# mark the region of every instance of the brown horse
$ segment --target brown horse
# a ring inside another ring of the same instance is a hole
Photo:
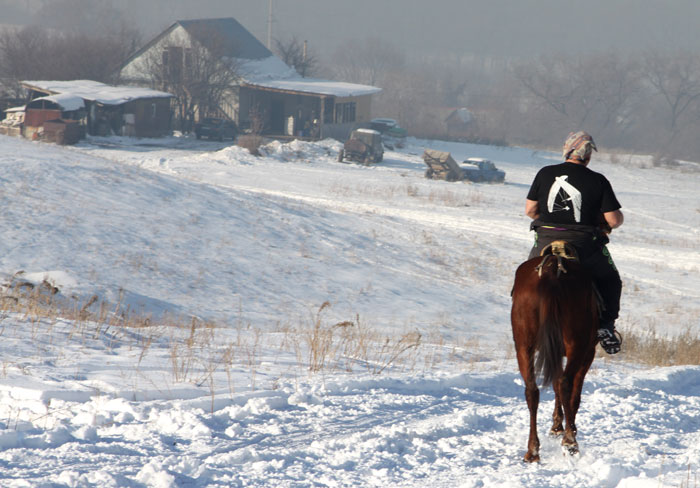
[[[544,386],[552,385],[555,395],[555,405],[550,435],[558,436],[563,434],[562,444],[571,455],[578,452],[575,419],[580,403],[580,399],[584,378],[594,358],[598,323],[597,303],[591,277],[576,260],[567,255],[562,256],[549,254],[531,259],[521,264],[516,271],[511,316],[513,335],[519,369],[525,383],[525,395],[530,414],[530,427],[528,449],[523,459],[528,462],[539,461],[539,439],[537,433],[537,412],[539,401],[539,391],[536,380],[539,375]],[[566,368],[563,367],[563,357],[566,357]]]

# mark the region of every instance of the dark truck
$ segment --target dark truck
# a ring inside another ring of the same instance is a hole
[[[221,141],[225,139],[235,139],[237,131],[236,130],[236,126],[234,122],[220,118],[207,117],[195,125],[195,134],[197,139],[206,138]]]
[[[357,162],[363,164],[379,163],[383,160],[384,149],[381,135],[378,131],[370,129],[364,129],[360,128],[353,131],[341,150],[338,157],[338,161],[341,162],[345,160]]]

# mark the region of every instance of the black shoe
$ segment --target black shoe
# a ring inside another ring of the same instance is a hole
[[[599,328],[597,335],[600,344],[607,354],[615,354],[619,352],[621,347],[621,343],[619,335],[616,331],[612,331],[607,328]]]

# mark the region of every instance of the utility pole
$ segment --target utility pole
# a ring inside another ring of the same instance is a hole
[[[267,27],[268,27],[267,32],[267,47],[270,51],[272,48],[272,34],[273,12],[273,0],[269,0],[269,9]]]

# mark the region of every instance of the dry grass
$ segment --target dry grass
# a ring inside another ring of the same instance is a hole
[[[404,184],[394,185],[373,185],[369,184],[359,185],[352,185],[335,182],[329,188],[329,193],[344,198],[356,196],[360,197],[364,196],[376,199],[391,200],[407,197],[436,205],[448,207],[458,207],[479,206],[489,203],[483,194],[469,185],[456,183],[451,187],[435,187],[431,185]]]
[[[505,369],[513,360],[513,349],[506,337],[503,342],[506,346],[500,351],[487,350],[473,338],[459,337],[448,340],[439,332],[440,324],[424,324],[419,332],[415,327],[405,327],[406,332],[392,335],[376,329],[357,316],[350,320],[337,321],[329,318],[331,306],[328,301],[295,326],[278,325],[265,332],[242,322],[232,326],[191,319],[164,318],[157,323],[150,317],[135,313],[121,303],[107,304],[94,295],[83,302],[66,299],[49,283],[29,284],[18,275],[5,286],[0,298],[0,310],[24,316],[38,349],[50,344],[59,349],[65,343],[82,345],[98,338],[111,349],[113,343],[136,350],[134,370],[138,371],[147,357],[162,356],[172,381],[207,387],[211,393],[213,407],[215,392],[221,391],[222,381],[227,391],[234,392],[234,377],[248,376],[247,386],[254,389],[270,360],[287,366],[286,373],[296,378],[297,374],[314,375],[329,372],[381,374],[388,372],[415,373],[447,368],[452,371],[476,371],[484,365],[493,365],[493,360],[502,361]],[[631,362],[653,366],[700,365],[700,338],[695,328],[689,325],[683,333],[672,337],[662,337],[651,324],[642,332],[624,330],[623,354],[606,359]],[[62,321],[62,337],[54,327]],[[688,315],[688,324],[695,324],[694,315]],[[0,320],[0,335],[4,334],[4,325]]]
[[[246,134],[238,137],[237,141],[237,145],[246,149],[253,155],[260,156],[259,148],[262,146],[265,141],[263,137],[259,135],[253,134]]]
[[[700,338],[697,331],[688,326],[681,334],[671,337],[660,336],[652,326],[641,332],[624,331],[622,350],[624,354],[621,359],[647,365],[654,366],[700,365]]]

